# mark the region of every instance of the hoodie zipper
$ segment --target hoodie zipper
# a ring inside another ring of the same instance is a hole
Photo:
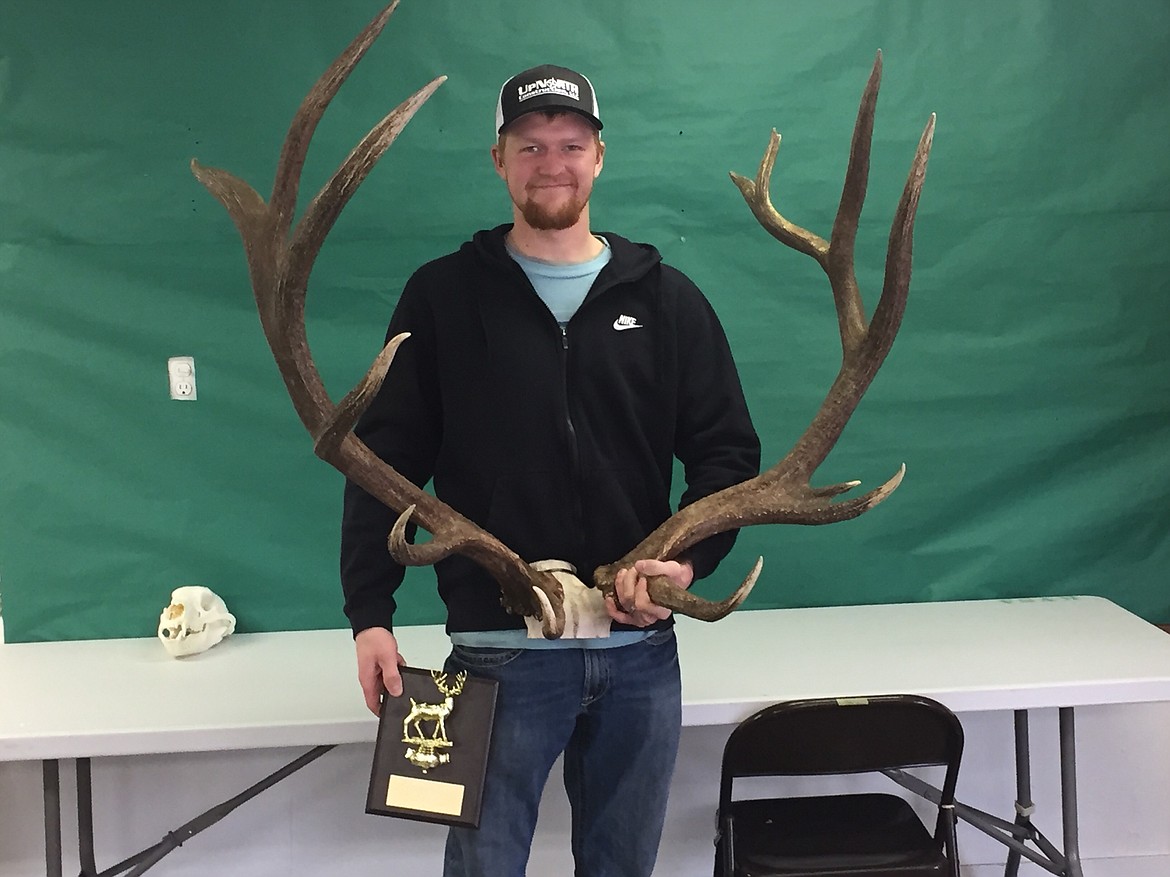
[[[569,375],[569,343],[566,324],[558,324],[561,334],[561,366],[564,413],[570,459],[571,477],[574,488],[572,492],[572,514],[577,545],[583,547],[585,541],[584,537],[585,519],[581,497],[584,486],[582,482],[579,447],[576,430],[572,417],[571,394]],[[587,574],[591,571],[583,571]]]
[[[582,552],[586,543],[585,532],[585,517],[582,497],[585,487],[582,476],[579,445],[571,407],[572,395],[569,376],[569,344],[567,325],[561,325],[541,302],[543,309],[559,328],[561,336],[561,357],[562,399],[564,407],[564,419],[569,456],[570,479],[574,489],[570,509],[578,550]],[[602,292],[620,283],[621,279],[609,279],[604,288],[591,289],[578,310],[585,308]],[[535,299],[539,302],[539,296],[518,264],[509,258],[510,267],[528,288]],[[578,571],[591,578],[592,570]]]

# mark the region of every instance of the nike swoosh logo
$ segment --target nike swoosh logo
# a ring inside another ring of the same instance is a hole
[[[637,322],[636,318],[625,315],[621,315],[614,321],[613,326],[614,330],[619,331],[634,329],[644,328],[643,325]]]

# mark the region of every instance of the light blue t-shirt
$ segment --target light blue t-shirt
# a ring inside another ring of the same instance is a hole
[[[611,258],[611,250],[604,238],[597,237],[604,245],[602,251],[593,259],[579,263],[554,263],[536,259],[523,255],[509,245],[508,252],[524,271],[537,293],[561,326],[567,324],[583,301],[597,276]]]
[[[562,327],[567,324],[583,301],[597,276],[611,258],[611,250],[604,238],[598,237],[605,246],[599,255],[588,261],[574,264],[552,263],[524,256],[509,245],[508,252],[524,271],[537,293]],[[560,639],[528,638],[526,629],[520,630],[454,632],[450,637],[453,644],[485,648],[529,649],[562,649],[566,648],[603,649],[625,646],[645,639],[651,632],[641,630],[612,632],[608,638]]]

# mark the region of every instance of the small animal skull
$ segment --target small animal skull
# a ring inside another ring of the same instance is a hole
[[[227,609],[224,600],[208,588],[200,586],[183,586],[172,591],[170,604],[161,612],[158,630],[158,637],[171,656],[178,657],[200,653],[212,647],[234,631],[236,619]]]

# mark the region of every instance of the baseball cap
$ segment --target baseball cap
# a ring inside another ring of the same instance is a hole
[[[585,117],[600,130],[602,126],[595,92],[589,79],[583,75],[567,68],[554,65],[539,65],[513,76],[503,84],[497,101],[496,118],[497,135],[508,125],[524,114],[542,110],[558,110],[575,112]]]

